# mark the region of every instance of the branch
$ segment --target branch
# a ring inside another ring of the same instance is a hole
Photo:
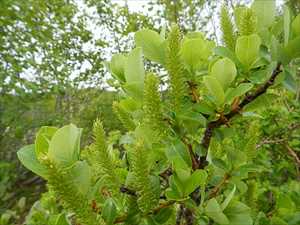
[[[199,161],[198,163],[197,157],[193,150],[192,144],[188,142],[185,138],[182,138],[182,142],[185,144],[188,149],[189,153],[192,163],[192,169],[195,170],[199,168]]]
[[[293,157],[298,167],[300,168],[300,160],[297,154],[288,144],[287,142],[286,145],[285,145],[288,151],[289,155]]]
[[[246,93],[246,96],[238,106],[233,108],[229,113],[219,118],[218,120],[209,122],[206,129],[201,143],[204,148],[207,149],[209,148],[210,142],[213,132],[214,129],[219,127],[225,124],[232,118],[236,115],[239,114],[242,109],[247,105],[266,92],[268,88],[274,84],[276,78],[282,71],[281,67],[281,63],[279,62],[276,67],[273,71],[271,76],[268,81],[265,82],[264,85],[260,86],[254,93],[250,94],[251,93]],[[199,160],[201,164],[199,165],[203,168],[204,159],[199,159]]]
[[[123,193],[133,196],[137,196],[135,191],[128,188],[124,186],[121,186],[120,188],[120,192]]]
[[[261,141],[261,142],[256,145],[256,149],[257,149],[263,146],[263,145],[270,144],[279,144],[283,143],[287,141],[287,139],[283,138],[278,138],[276,139],[265,139]]]
[[[229,174],[225,174],[223,178],[211,191],[208,196],[209,199],[214,197],[218,194],[221,189],[223,185],[225,185],[230,177]]]

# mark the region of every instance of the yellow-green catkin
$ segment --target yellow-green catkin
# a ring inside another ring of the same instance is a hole
[[[179,28],[177,25],[173,25],[169,34],[167,42],[166,57],[166,66],[169,76],[169,92],[171,100],[171,104],[174,110],[175,111],[179,111],[181,107],[182,103],[184,97],[187,92],[187,86],[184,71],[184,67],[180,58],[181,38],[181,33]]]
[[[221,13],[220,17],[221,23],[222,36],[225,46],[232,50],[236,49],[235,48],[236,40],[236,33],[235,33],[233,24],[227,7],[224,4],[221,9]]]
[[[135,128],[136,127],[134,122],[130,114],[119,105],[119,103],[115,102],[113,102],[113,110],[115,114],[116,114],[118,118],[121,122],[124,127],[125,128],[129,131],[133,131]]]
[[[250,35],[256,33],[257,29],[257,17],[252,9],[248,8],[245,7],[239,15],[240,17],[238,26],[240,35]]]
[[[136,144],[132,149],[130,160],[132,170],[134,178],[134,183],[135,189],[137,192],[138,198],[137,202],[140,209],[143,213],[147,213],[157,206],[160,197],[155,195],[149,172],[148,159],[148,154],[149,152],[145,148],[143,142],[144,141],[138,140]]]
[[[149,74],[148,74],[145,80],[144,97],[143,109],[144,115],[144,123],[149,127],[156,133],[158,137],[163,137],[166,132],[166,128],[164,123],[163,120],[163,113],[161,97],[159,91],[159,78],[155,75],[151,73]]]

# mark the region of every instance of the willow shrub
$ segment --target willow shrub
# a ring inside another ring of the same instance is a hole
[[[100,120],[94,123],[94,142],[81,151],[80,144],[81,129],[72,124],[61,128],[51,127],[42,127],[37,134],[35,143],[21,149],[18,153],[20,161],[30,170],[47,180],[49,188],[67,211],[74,213],[78,223],[86,225],[113,224],[179,224],[224,224],[237,225],[266,224],[287,224],[291,218],[288,209],[272,218],[272,214],[260,210],[255,204],[256,179],[261,169],[256,163],[257,124],[252,124],[245,135],[234,129],[236,120],[242,118],[246,121],[243,126],[248,127],[254,117],[259,117],[259,109],[266,106],[267,101],[278,97],[276,91],[280,83],[289,82],[294,79],[293,61],[300,56],[300,35],[299,16],[293,18],[288,9],[284,8],[284,15],[276,15],[275,1],[264,1],[256,0],[251,7],[237,7],[234,11],[234,23],[226,7],[222,7],[221,18],[224,46],[217,46],[213,41],[207,40],[201,32],[192,32],[182,35],[178,26],[173,25],[170,30],[159,33],[151,30],[140,30],[135,35],[136,46],[130,53],[114,55],[108,67],[114,79],[114,85],[121,87],[120,101],[113,103],[113,109],[128,132],[121,136],[117,146],[108,140]],[[64,214],[59,216],[56,223],[70,224]],[[160,65],[159,74],[151,73],[151,67],[154,63]],[[150,71],[145,71],[144,60],[150,61]],[[232,144],[238,136],[239,148]],[[162,79],[168,83],[162,84]]]

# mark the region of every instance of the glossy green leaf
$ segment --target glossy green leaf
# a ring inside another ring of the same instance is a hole
[[[294,76],[293,75],[289,70],[285,69],[284,71],[285,75],[285,81],[284,79],[283,83],[285,87],[286,88],[290,91],[296,94],[297,92],[298,84],[297,86],[297,81],[296,81]]]
[[[279,57],[279,50],[280,46],[279,42],[274,35],[271,38],[270,49],[271,57],[273,61],[277,61]]]
[[[221,225],[231,224],[225,214],[223,213],[221,208],[219,204],[215,198],[213,198],[209,200],[206,207],[205,206],[205,211],[206,215],[216,222],[217,223]]]
[[[243,36],[239,37],[237,40],[236,47],[235,51],[238,58],[247,68],[251,68],[251,67],[259,57],[259,51],[261,43],[261,41],[260,37],[256,34],[251,34],[253,35]]]
[[[238,67],[242,67],[242,64],[241,63],[233,51],[225,47],[221,46],[218,46],[214,48],[214,53],[219,56],[228,58],[234,62],[234,64],[238,66]]]
[[[291,26],[292,28],[293,33],[297,36],[300,36],[300,15],[299,13],[293,21]]]
[[[142,92],[143,90],[141,88],[142,85],[139,83],[131,83],[129,84],[127,83],[123,85],[123,88],[127,95],[134,99],[137,103],[141,103],[143,98]]]
[[[150,60],[161,64],[164,64],[165,60],[165,46],[164,44],[165,40],[156,32],[148,29],[144,29],[135,33],[135,42],[137,47],[142,47],[145,57]]]
[[[181,195],[182,194],[178,191],[173,190],[175,189],[167,188],[165,192],[166,198],[169,200],[177,200],[182,199]]]
[[[211,47],[206,41],[201,38],[193,38],[191,39],[187,39],[183,42],[180,54],[181,54],[182,59],[187,66],[192,70],[197,70],[203,61],[208,59],[208,58],[211,54]]]
[[[221,205],[221,208],[223,212],[231,201],[234,196],[236,189],[236,187],[235,184],[232,190],[228,195],[224,201]]]
[[[228,171],[228,167],[227,163],[223,160],[218,158],[213,158],[212,160],[212,164],[220,169],[225,170],[223,171]]]
[[[72,180],[76,185],[78,188],[79,192],[85,195],[87,194],[90,188],[91,182],[91,170],[87,162],[85,161],[77,161],[72,167],[70,172]]]
[[[173,209],[170,207],[166,208],[161,209],[155,216],[154,214],[154,217],[155,221],[160,224],[163,224],[168,221],[168,220],[173,214]]]
[[[112,225],[117,216],[117,210],[116,206],[114,202],[111,198],[108,198],[105,202],[102,211],[102,216],[105,221],[107,224],[108,225]]]
[[[275,216],[271,218],[271,223],[269,224],[274,225],[289,225],[289,223],[288,223],[282,219],[278,217]]]
[[[242,225],[240,224],[247,225],[252,225],[253,223],[253,221],[251,217],[251,209],[243,203],[241,202],[235,201],[231,201],[228,205],[224,211],[224,213],[227,217],[229,220],[229,224],[232,225]]]
[[[206,182],[208,176],[205,170],[197,170],[192,173],[192,174],[188,179],[185,184],[185,195],[188,195],[193,192],[196,188],[200,186],[204,186]]]
[[[195,110],[203,114],[211,115],[215,114],[214,108],[206,103],[206,102],[203,101],[201,102],[195,106],[194,107]]]
[[[276,10],[276,1],[274,0],[255,0],[252,5],[252,9],[253,9],[257,17],[257,19],[258,29],[261,30],[265,28],[267,28],[271,26],[275,20]]]
[[[138,47],[139,48],[136,48],[129,53],[127,59],[125,66],[125,72],[126,84],[129,85],[137,85],[137,87],[140,91],[141,94],[143,90],[143,87],[145,74],[143,61],[142,48]]]
[[[179,139],[177,139],[173,141],[173,143],[169,146],[167,147],[166,151],[166,155],[168,159],[168,160],[172,162],[176,169],[185,169],[190,168],[191,164],[191,160],[186,147]]]
[[[206,76],[205,78],[204,76],[204,83],[207,88],[212,96],[214,96],[217,106],[221,106],[224,103],[225,97],[224,91],[221,85],[218,80],[214,77],[210,76]]]
[[[50,159],[59,164],[62,166],[69,166],[76,162],[79,158],[80,150],[80,145],[81,129],[72,124],[59,128],[53,136],[49,144],[49,148],[48,155]]]
[[[113,76],[121,82],[125,82],[125,77],[124,72],[125,74],[125,66],[127,58],[124,54],[114,54],[112,58],[109,67],[111,72]]]
[[[20,149],[17,153],[18,158],[23,165],[28,169],[38,175],[45,178],[47,175],[47,168],[38,161],[36,157],[35,152],[34,145],[27,145]]]
[[[55,127],[44,126],[42,127],[41,127],[36,136],[35,143],[35,151],[37,158],[47,155],[50,141],[55,132],[59,129]]]
[[[225,102],[229,104],[231,104],[233,100],[237,97],[241,96],[248,92],[248,91],[252,89],[253,85],[250,83],[243,83],[238,86],[239,87],[233,88],[226,93]]]
[[[177,116],[178,118],[179,119],[186,123],[192,123],[196,126],[198,127],[200,126],[204,127],[206,125],[206,121],[207,121],[205,117],[198,113],[191,110],[185,110],[185,111],[181,113]]]
[[[294,39],[289,42],[288,43],[284,48],[281,57],[282,61],[286,64],[287,64],[292,60],[300,57],[300,36]]]
[[[177,177],[183,188],[185,185],[187,181],[188,183],[188,181],[190,177],[190,171],[189,167],[188,169],[175,168],[175,175],[177,175],[173,178],[176,178]]]
[[[223,87],[223,90],[226,90],[234,80],[237,74],[237,72],[235,64],[228,58],[222,58],[224,59],[220,59],[216,62],[214,64],[211,69],[211,75],[215,77]]]

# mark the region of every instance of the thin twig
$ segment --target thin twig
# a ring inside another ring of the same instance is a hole
[[[225,185],[230,177],[229,174],[225,174],[223,178],[211,191],[208,196],[209,199],[215,197],[219,192],[223,186],[224,185]]]
[[[124,186],[121,186],[120,188],[120,192],[126,194],[133,196],[137,196],[135,191],[128,188]]]
[[[300,165],[300,160],[296,152],[290,147],[288,143],[286,143],[285,146],[287,148],[289,155],[293,157],[299,169]]]

